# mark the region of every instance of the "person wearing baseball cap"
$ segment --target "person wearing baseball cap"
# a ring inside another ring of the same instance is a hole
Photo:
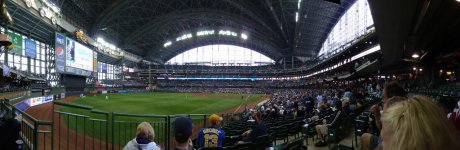
[[[190,118],[186,117],[179,117],[173,122],[173,126],[175,139],[176,144],[174,150],[193,150],[193,146],[192,142],[190,138],[192,134],[193,126],[192,120]]]
[[[223,147],[223,145],[225,137],[225,132],[220,128],[223,118],[215,114],[211,114],[209,118],[209,122],[211,126],[207,128],[204,128],[199,132],[197,140],[198,145],[200,148],[209,147]]]

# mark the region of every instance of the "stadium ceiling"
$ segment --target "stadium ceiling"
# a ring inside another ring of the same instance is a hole
[[[279,59],[284,56],[292,56],[315,57],[321,48],[322,44],[333,27],[344,13],[356,0],[341,0],[340,4],[322,0],[295,0],[68,0],[64,1],[52,0],[61,5],[62,14],[77,26],[85,30],[93,37],[102,36],[119,47],[135,54],[142,56],[147,60],[158,62],[165,62],[179,53],[197,46],[216,44],[232,44],[252,49],[262,53],[275,60]],[[240,33],[248,34],[248,40],[238,40],[233,37],[217,36],[213,38],[205,38],[193,39],[176,42],[170,46],[165,48],[163,44],[180,36],[185,33],[195,33],[203,29],[215,29],[217,32],[222,29],[228,29]],[[296,13],[298,13],[298,21],[296,21]]]

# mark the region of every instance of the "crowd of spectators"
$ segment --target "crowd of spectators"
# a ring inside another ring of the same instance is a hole
[[[371,113],[368,115],[372,131],[370,130],[362,136],[363,149],[419,149],[425,147],[432,149],[440,148],[445,149],[459,149],[460,145],[453,140],[459,140],[459,131],[455,129],[455,122],[458,118],[460,104],[460,100],[455,109],[447,117],[443,117],[443,112],[441,108],[427,97],[421,96],[417,96],[407,97],[406,92],[403,86],[396,82],[389,82],[383,85],[376,83],[371,84],[365,83],[351,87],[347,87],[306,89],[271,89],[270,92],[272,96],[266,103],[253,108],[246,108],[243,117],[243,121],[249,121],[256,122],[255,126],[251,129],[241,133],[238,144],[257,141],[257,137],[270,134],[270,125],[265,123],[265,119],[274,117],[281,118],[301,120],[313,128],[318,140],[314,145],[318,147],[326,146],[330,141],[328,135],[333,128],[345,123],[345,119],[356,113],[360,113],[359,110],[368,109]],[[182,117],[178,119],[183,125],[175,123],[174,130],[179,130],[175,137],[177,144],[175,149],[188,149],[208,147],[222,147],[228,138],[225,138],[226,132],[221,126],[220,122],[222,118],[216,115],[211,115],[209,119],[211,125],[199,131],[197,139],[193,139],[191,132],[192,124],[190,118]],[[370,101],[365,98],[371,96],[378,99],[382,98],[382,101],[368,108]],[[193,88],[188,88],[183,92],[190,92]],[[224,90],[220,89],[213,92],[223,92]],[[425,111],[421,113],[417,109],[422,109]],[[225,90],[234,90],[236,89],[228,88]],[[415,132],[409,132],[410,129]],[[411,144],[403,144],[407,142]]]
[[[308,83],[302,80],[253,80],[255,81],[249,80],[157,80],[157,86],[162,87],[295,87],[304,86]]]
[[[30,88],[29,82],[24,81],[19,79],[16,79],[12,77],[8,77],[2,76],[0,78],[0,91],[1,93],[8,92],[12,92],[25,90]]]
[[[227,93],[246,94],[264,94],[271,93],[272,90],[268,89],[250,88],[218,88],[200,87],[171,87],[167,88],[161,88],[161,91],[175,92],[192,93]]]
[[[255,122],[255,125],[250,129],[239,134],[238,144],[252,142],[256,142],[256,138],[268,134],[269,125],[265,124],[265,119],[270,118],[280,118],[302,120],[305,122],[313,122],[319,126],[323,125],[339,123],[344,117],[363,106],[364,98],[367,95],[366,86],[357,86],[352,89],[348,88],[339,88],[329,89],[325,88],[313,89],[274,89],[270,90],[272,97],[265,104],[252,108],[245,107],[245,109],[242,121]],[[193,139],[191,136],[192,123],[190,119],[186,117],[179,117],[173,124],[175,135],[176,149],[187,149],[209,147],[222,147],[225,142],[226,131],[222,129],[221,124],[222,118],[216,114],[209,116],[210,126],[199,131],[197,139]],[[221,93],[238,91],[242,93],[254,90],[249,88],[216,88],[211,91],[207,88],[198,88],[177,88],[182,92],[198,92],[192,90],[208,90],[205,92],[217,92]],[[317,134],[327,134],[327,131],[320,130]],[[330,118],[341,118],[339,119],[328,119]]]

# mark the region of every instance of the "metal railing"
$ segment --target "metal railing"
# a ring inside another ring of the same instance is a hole
[[[4,114],[6,118],[13,118],[18,121],[20,125],[20,129],[19,136],[23,142],[24,149],[36,150],[43,149],[50,149],[53,141],[52,126],[52,121],[47,121],[39,120],[31,116],[25,112],[16,108],[16,107],[10,104],[9,100],[4,99],[0,101],[0,109]]]
[[[54,129],[55,134],[58,138],[54,139],[58,143],[52,147],[58,149],[64,148],[69,149],[109,149],[109,113],[104,111],[93,109],[92,107],[70,103],[58,101],[53,101],[53,111],[52,118]],[[71,109],[80,113],[72,113],[73,111],[66,112]]]
[[[136,130],[139,123],[144,122],[149,122],[152,126],[155,133],[155,137],[154,141],[163,149],[167,150],[172,149],[175,145],[172,124],[178,116],[186,116],[192,119],[194,126],[192,138],[196,137],[199,130],[209,125],[208,120],[209,114],[194,114],[172,115],[134,114],[126,113],[108,112],[92,108],[94,107],[59,101],[52,101],[51,119],[47,121],[37,119],[23,111],[18,109],[7,100],[0,101],[0,110],[8,117],[17,119],[20,123],[21,130],[19,134],[24,143],[24,149],[36,150],[61,149],[107,149],[117,150],[122,149],[128,142],[136,137]],[[229,113],[227,114],[217,114],[223,117],[222,125],[224,126],[233,120],[238,120],[242,118],[242,113]]]

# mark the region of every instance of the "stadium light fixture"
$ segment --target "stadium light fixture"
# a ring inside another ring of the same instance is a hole
[[[187,33],[189,34],[185,34],[176,38],[176,41],[179,41],[191,38],[193,37],[191,33]]]
[[[460,0],[455,0],[458,2],[460,2]]]
[[[413,55],[412,53],[412,58],[416,59],[420,57],[418,53],[414,53]]]
[[[298,18],[299,14],[297,11],[295,17],[295,22],[298,22]]]
[[[246,34],[242,33],[241,36],[241,37],[243,40],[247,40],[248,36]]]
[[[361,58],[370,54],[376,52],[380,50],[380,45],[376,45],[378,46],[375,46],[367,50],[356,55],[351,58],[351,61],[353,61],[357,59]]]
[[[168,42],[164,43],[164,47],[167,47],[171,45],[173,43],[170,41],[166,41]]]
[[[415,67],[413,67],[413,70],[416,71],[418,69]]]

